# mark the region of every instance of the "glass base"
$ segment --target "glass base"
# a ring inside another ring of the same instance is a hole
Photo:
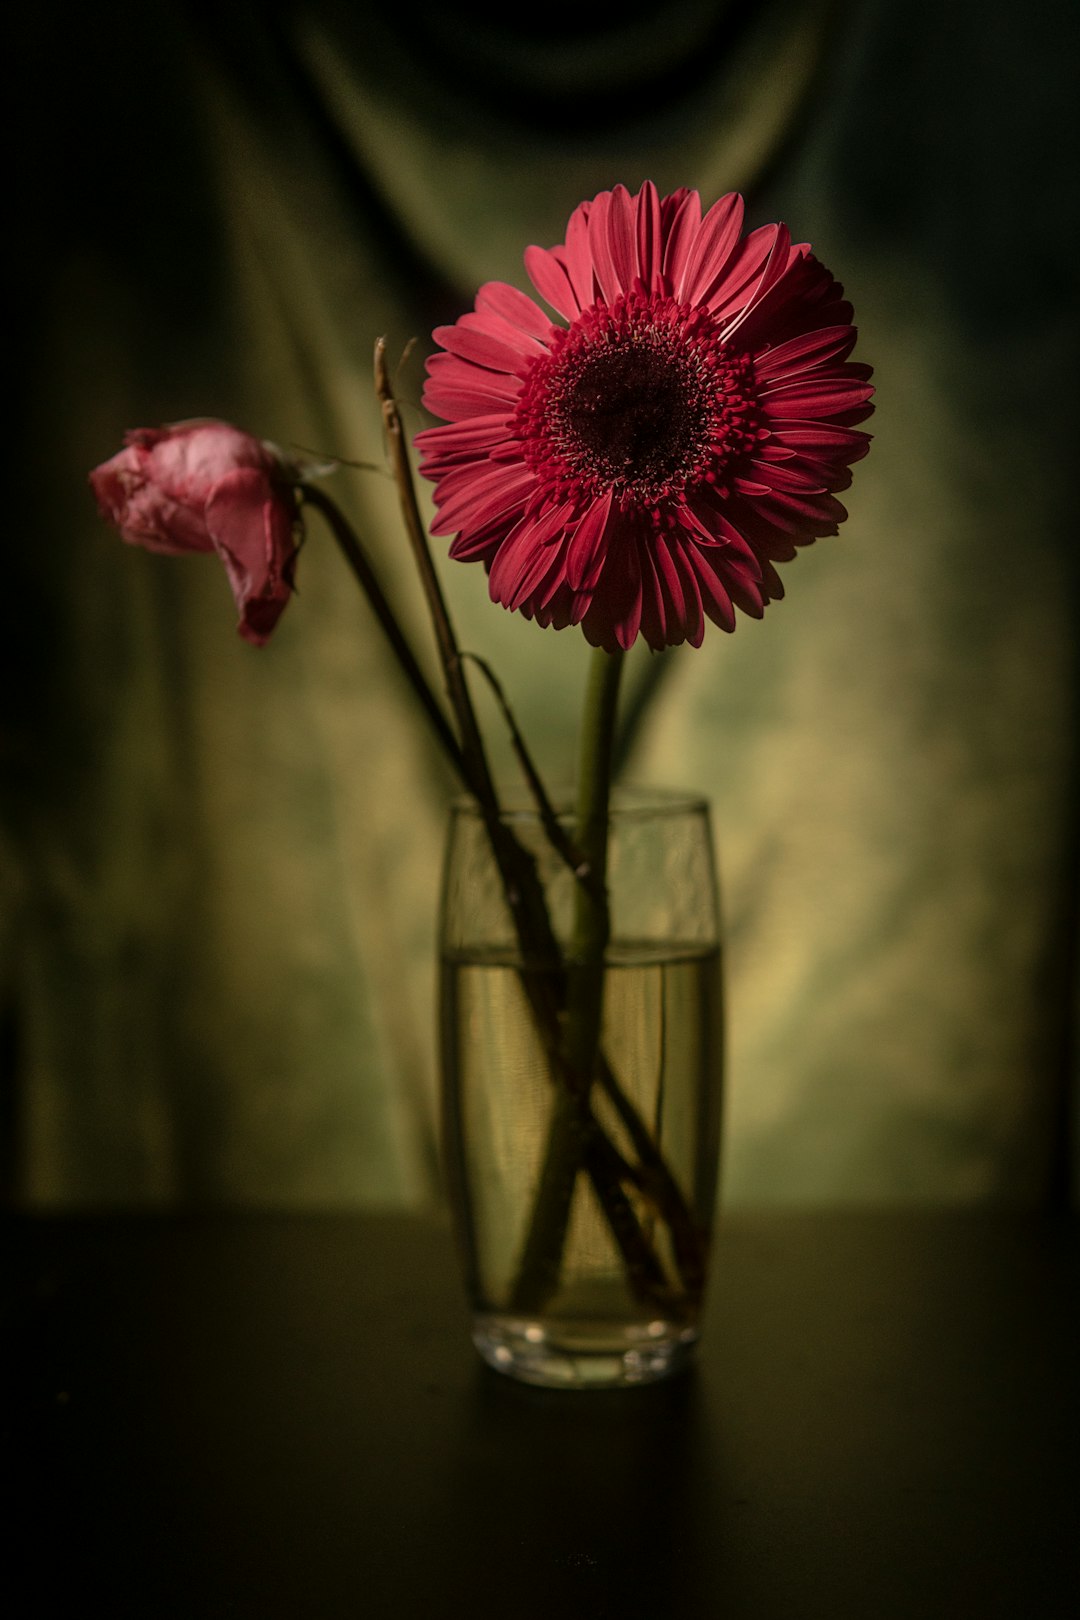
[[[485,1313],[474,1318],[473,1341],[483,1360],[495,1370],[523,1382],[542,1387],[584,1389],[632,1387],[664,1379],[683,1369],[689,1362],[697,1336],[696,1329],[659,1320],[629,1324],[552,1321]]]

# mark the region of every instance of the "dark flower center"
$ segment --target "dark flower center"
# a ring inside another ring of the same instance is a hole
[[[626,341],[584,350],[568,368],[548,415],[548,427],[574,462],[604,481],[629,485],[666,484],[695,461],[708,432],[710,392],[688,355],[668,351],[668,344]]]
[[[756,442],[757,422],[752,361],[748,355],[730,351],[720,343],[708,312],[637,292],[620,298],[612,305],[596,304],[556,338],[550,355],[538,360],[526,377],[514,423],[526,460],[537,475],[545,497],[591,499],[611,490],[621,508],[653,511],[703,481],[723,487],[726,470]]]

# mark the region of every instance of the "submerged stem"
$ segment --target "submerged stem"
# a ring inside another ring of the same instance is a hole
[[[610,927],[606,874],[612,748],[623,654],[593,653],[581,731],[576,837],[591,879],[576,886],[573,943],[567,967],[566,1020],[566,1052],[571,1091],[561,1087],[555,1097],[538,1188],[511,1302],[511,1309],[526,1314],[539,1312],[557,1286],[578,1172],[590,1163],[585,1121],[595,1123],[588,1101],[599,1048],[604,982],[604,959]],[[622,1222],[607,1205],[604,1210],[618,1242]]]

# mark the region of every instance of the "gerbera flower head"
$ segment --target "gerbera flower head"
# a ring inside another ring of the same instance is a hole
[[[698,192],[682,189],[663,199],[648,182],[635,197],[620,185],[574,210],[563,246],[527,249],[524,263],[536,291],[562,321],[554,321],[525,293],[496,281],[481,287],[472,312],[432,334],[442,350],[428,361],[424,405],[447,423],[417,435],[422,471],[435,485],[434,535],[454,535],[450,557],[486,565],[491,598],[547,627],[580,624],[589,642],[612,651],[643,637],[651,648],[701,642],[707,619],[731,631],[735,606],[756,617],[784,591],[775,567],[815,538],[834,533],[847,512],[835,496],[851,482],[850,466],[867,452],[870,436],[856,428],[871,412],[870,367],[849,359],[856,338],[851,307],[831,273],[779,223],[742,233],[743,203],[736,193],[723,197],[703,216]]]

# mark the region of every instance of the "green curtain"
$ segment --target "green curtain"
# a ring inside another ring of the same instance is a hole
[[[785,218],[846,282],[879,390],[872,456],[856,470],[848,525],[786,567],[787,600],[694,650],[631,656],[627,775],[706,791],[715,806],[726,914],[730,1016],[725,1190],[730,1201],[1047,1200],[1065,1192],[1076,1006],[1076,563],[1065,516],[1073,311],[1064,247],[1073,183],[1062,149],[1073,13],[1045,3],[1010,14],[976,5],[683,2],[621,19],[577,5],[494,26],[469,7],[297,4],[109,6],[20,22],[16,278],[11,337],[19,428],[7,555],[3,912],[5,1154],[12,1197],[32,1205],[231,1202],[301,1206],[423,1202],[436,1196],[433,944],[442,822],[453,787],[334,549],[312,519],[294,602],[265,651],[238,640],[226,583],[212,559],[167,560],[126,549],[98,520],[84,478],[132,426],[218,414],[279,443],[375,464],[333,484],[376,554],[402,613],[423,641],[424,617],[385,474],[371,386],[371,346],[385,333],[412,429],[430,328],[463,312],[482,280],[522,281],[525,244],[558,242],[572,206],[615,181],[747,192],[752,223]],[[482,572],[439,560],[464,643],[495,664],[548,776],[568,777],[586,650],[574,633],[544,632],[488,602]]]

